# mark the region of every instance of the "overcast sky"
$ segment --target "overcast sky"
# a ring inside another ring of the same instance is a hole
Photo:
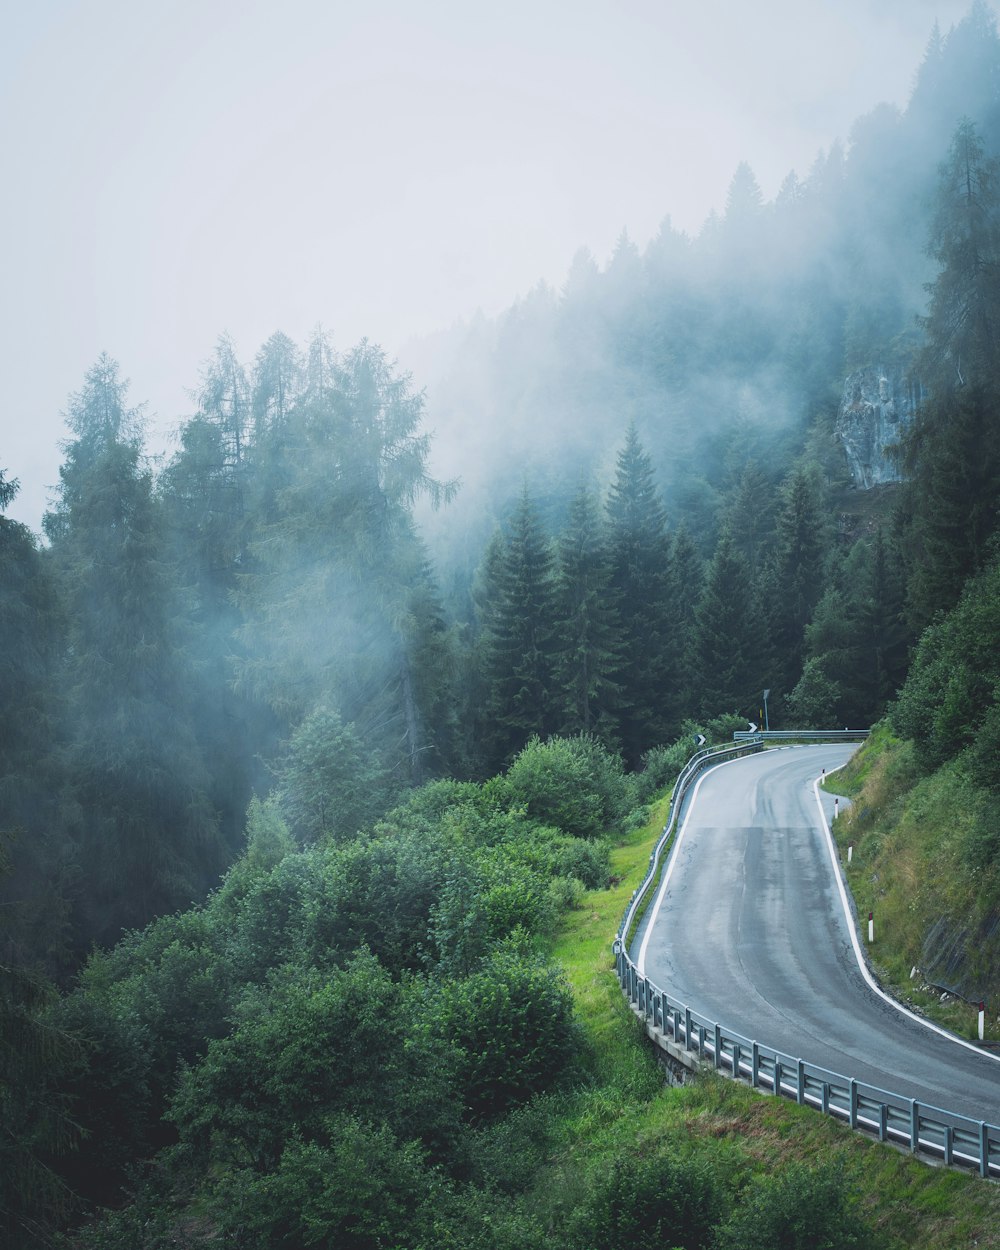
[[[0,205],[3,258],[0,307],[5,379],[0,466],[23,483],[12,514],[37,528],[61,459],[62,410],[101,350],[119,359],[134,402],[149,401],[153,443],[194,409],[189,393],[220,332],[229,331],[247,360],[276,328],[300,341],[321,322],[343,349],[367,335],[396,356],[409,340],[482,310],[493,315],[543,279],[559,287],[577,248],[586,245],[603,264],[623,227],[642,249],[666,215],[691,234],[724,199],[735,166],[747,159],[769,199],[791,168],[805,176],[815,157],[879,102],[905,103],[935,18],[945,31],[968,10],[968,0],[713,0],[508,0],[504,5],[467,0],[6,0],[0,46],[0,154],[6,183]]]

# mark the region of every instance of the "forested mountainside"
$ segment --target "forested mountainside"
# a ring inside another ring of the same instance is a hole
[[[450,344],[452,370],[426,393],[368,341],[342,352],[319,330],[302,346],[277,332],[247,361],[225,336],[202,368],[197,407],[167,464],[146,456],[142,415],[116,361],[102,356],[68,402],[64,467],[42,541],[0,516],[4,647],[0,742],[2,1079],[5,1230],[30,1242],[85,1206],[119,1203],[128,1168],[153,1159],[173,1202],[186,1184],[234,1245],[304,1245],[289,1207],[329,1228],[354,1217],[343,1193],[362,1175],[403,1218],[433,1219],[420,1196],[440,1181],[443,1204],[490,1169],[468,1137],[541,1089],[562,1065],[567,1008],[536,951],[559,909],[608,873],[601,833],[622,826],[667,779],[693,729],[755,721],[767,688],[771,725],[870,724],[888,709],[929,769],[958,743],[980,786],[996,788],[990,753],[997,687],[991,662],[957,661],[993,621],[1000,448],[1000,45],[991,11],[978,2],[955,30],[933,34],[907,110],[878,109],[768,204],[747,167],[737,170],[725,209],[692,240],[665,227],[642,256],[624,236],[605,270],[581,254],[559,295],[541,288],[493,325],[480,321]],[[903,371],[921,400],[895,451],[901,483],[855,488],[834,428],[845,376],[861,368]],[[512,1077],[486,1037],[511,1002],[545,1036]],[[287,1050],[288,1064],[244,1096],[248,1070]],[[375,1055],[384,1067],[371,1112],[359,1091]],[[479,1244],[458,1218],[443,1242],[425,1229],[422,1244]],[[973,846],[978,865],[995,871],[996,845],[985,833]],[[131,1206],[111,1244],[129,1244],[143,1211]],[[322,1215],[297,1200],[322,1173]],[[318,1100],[308,1082],[342,1048]],[[392,1244],[383,1228],[335,1244]],[[19,484],[0,472],[0,505],[8,508]],[[400,1029],[380,1034],[391,1003]]]

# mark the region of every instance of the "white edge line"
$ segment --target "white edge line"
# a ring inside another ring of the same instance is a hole
[[[648,946],[658,915],[679,851],[680,846],[687,828],[701,784],[709,774],[725,764],[736,761],[726,760],[704,769],[694,787],[685,817],[669,851],[667,863],[650,913],[646,924],[646,928],[636,961],[636,968],[640,976],[645,976],[645,959]]]
[[[975,1045],[910,1010],[896,999],[882,990],[871,974],[861,948],[854,919],[848,899],[835,842],[823,808],[819,792],[822,776],[814,780],[813,787],[821,823],[827,839],[827,845],[847,924],[859,969],[868,986],[885,1002],[910,1019],[978,1055],[1000,1062],[1000,1055]],[[847,766],[847,762],[827,771],[824,776],[828,777]]]

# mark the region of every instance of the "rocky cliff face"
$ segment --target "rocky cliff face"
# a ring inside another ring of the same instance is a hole
[[[901,481],[901,475],[889,449],[898,443],[904,431],[912,422],[924,395],[920,382],[897,367],[885,368],[878,366],[857,371],[847,377],[836,423],[836,433],[844,448],[855,485],[866,490],[883,483]]]

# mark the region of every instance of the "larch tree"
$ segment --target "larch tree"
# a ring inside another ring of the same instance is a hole
[[[299,391],[278,431],[272,427],[259,452],[258,474],[275,484],[270,502],[256,526],[246,574],[240,577],[237,597],[247,619],[240,636],[245,651],[237,663],[238,688],[270,705],[289,729],[321,701],[330,702],[405,778],[421,779],[428,718],[417,700],[413,668],[417,634],[428,643],[427,603],[413,598],[413,588],[427,579],[429,566],[412,522],[411,507],[423,495],[436,503],[449,496],[452,486],[438,482],[427,471],[429,439],[420,429],[424,402],[407,375],[397,373],[380,349],[364,340],[342,359],[334,354],[326,337],[319,332],[309,345]]]

